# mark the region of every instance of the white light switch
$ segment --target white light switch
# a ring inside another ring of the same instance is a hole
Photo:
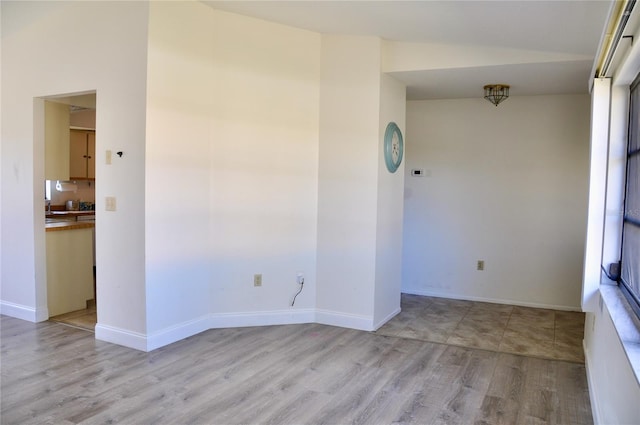
[[[105,159],[106,166],[107,165],[111,165],[112,163],[112,151],[110,150],[106,150]]]
[[[105,197],[105,210],[108,211],[116,211],[116,198],[114,197]]]

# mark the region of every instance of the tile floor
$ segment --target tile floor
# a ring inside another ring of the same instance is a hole
[[[97,314],[96,307],[92,305],[92,307],[82,310],[75,311],[52,317],[49,320],[88,330],[93,332],[95,330],[95,326],[97,322]]]
[[[378,330],[377,334],[415,339],[514,354],[584,363],[584,356],[582,343],[584,328],[584,313],[562,311],[478,302],[402,294],[401,304],[402,312]]]

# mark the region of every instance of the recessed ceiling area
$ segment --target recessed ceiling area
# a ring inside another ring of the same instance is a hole
[[[58,103],[66,104],[76,108],[87,109],[96,109],[96,92],[91,92],[89,93],[85,93],[68,95],[52,96],[46,97],[46,100]]]
[[[596,0],[550,1],[539,0],[527,1],[248,1],[208,1],[202,1],[213,8],[325,34],[373,36],[400,43],[435,43],[473,49],[478,52],[500,48],[513,50],[519,61],[503,60],[481,66],[469,66],[388,72],[407,85],[408,99],[429,99],[482,97],[484,84],[502,83],[511,85],[511,96],[527,95],[588,93],[592,69],[599,45],[613,2]],[[540,60],[541,53],[552,53],[558,56],[554,61]],[[526,60],[528,55],[535,59]]]
[[[511,95],[522,96],[558,94],[579,94],[588,92],[588,73],[592,66],[592,61],[576,61],[572,62],[552,62],[546,63],[501,65],[470,68],[459,68],[389,73],[407,85],[407,100],[444,99],[482,97],[484,84],[507,84],[511,86]]]

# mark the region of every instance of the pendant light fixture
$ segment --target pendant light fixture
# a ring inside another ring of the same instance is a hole
[[[509,97],[509,90],[510,86],[505,84],[493,84],[489,85],[484,85],[484,98],[486,99],[496,106],[500,103],[505,100]]]

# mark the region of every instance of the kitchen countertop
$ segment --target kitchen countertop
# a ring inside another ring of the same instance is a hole
[[[93,228],[95,227],[95,220],[86,220],[82,221],[64,221],[48,223],[45,224],[45,232],[53,231],[72,230],[76,229]]]
[[[45,212],[45,218],[56,218],[75,217],[82,216],[95,215],[95,211],[91,210],[92,211],[55,211]]]

